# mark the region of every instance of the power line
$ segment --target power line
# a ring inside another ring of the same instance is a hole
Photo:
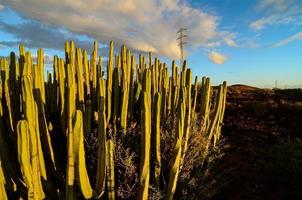
[[[176,39],[180,42],[178,44],[180,48],[180,63],[182,66],[184,59],[184,46],[186,43],[184,40],[184,38],[188,37],[184,32],[188,29],[184,28],[180,28],[177,32],[178,35],[179,33],[179,37]]]

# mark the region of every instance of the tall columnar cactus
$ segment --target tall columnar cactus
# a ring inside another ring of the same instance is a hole
[[[130,71],[131,69],[130,73],[129,88],[129,107],[128,105],[129,114],[128,114],[130,119],[133,119],[133,112],[134,96],[135,94],[134,93],[135,89],[134,91],[135,84],[134,84],[136,68],[134,67],[136,66],[134,57],[132,54],[131,58]]]
[[[32,167],[31,165],[30,144],[29,132],[29,128],[28,124],[26,120],[20,120],[17,125],[17,137],[18,141],[17,145],[18,149],[18,158],[20,165],[24,181],[28,191],[28,199],[33,199],[35,198],[34,194],[35,192]]]
[[[91,72],[90,71],[91,76],[92,85],[93,99],[97,98],[96,97],[97,87],[97,65],[98,49],[98,43],[96,40],[94,43],[93,53],[92,51],[91,60],[91,68],[90,66]],[[95,103],[93,103],[94,105],[94,107],[96,107]]]
[[[173,68],[175,69],[171,72],[174,72],[174,74],[172,74],[172,83],[173,81],[172,86],[172,112],[176,112],[176,111],[178,104],[178,95],[179,95],[178,93],[180,89],[179,79],[178,68],[175,64],[173,60],[172,64],[172,68]]]
[[[213,113],[213,118],[210,123],[209,127],[207,131],[207,137],[208,137],[206,145],[206,153],[214,136],[214,132],[217,127],[220,114],[221,114],[221,111],[223,99],[223,93],[224,93],[223,89],[223,85],[220,85],[217,94],[217,99]]]
[[[193,93],[192,108],[192,120],[196,119],[195,118],[196,106],[197,102],[198,86],[198,78],[196,75],[193,87]]]
[[[75,112],[73,128],[74,136],[74,143],[73,141],[74,147],[74,160],[76,171],[76,178],[79,186],[85,199],[90,199],[92,196],[93,191],[91,187],[86,167],[85,151],[84,147],[84,143],[83,122],[83,118],[82,113],[79,109]]]
[[[106,163],[107,165],[106,158],[107,153],[108,155],[106,144],[106,130],[107,126],[106,117],[106,108],[105,95],[107,90],[108,92],[108,88],[105,89],[105,81],[100,78],[99,83],[100,83],[99,90],[99,106],[98,121],[99,119],[98,128],[98,151],[97,166],[96,187],[96,192],[95,197],[99,198],[99,197],[103,195],[105,187],[106,173]]]
[[[113,74],[113,63],[114,49],[114,45],[113,41],[110,41],[109,49],[110,47],[109,54],[109,58],[107,66],[107,79],[106,96],[106,114],[108,123],[111,117],[112,105],[112,84],[113,78],[112,80]]]
[[[5,179],[2,167],[2,161],[0,156],[0,198],[3,200],[7,200],[7,196],[5,188]]]
[[[155,98],[153,117],[154,121],[154,127],[152,132],[153,143],[152,143],[154,151],[154,163],[153,161],[154,167],[154,176],[155,184],[158,188],[160,186],[160,182],[161,162],[160,143],[160,132],[161,105],[162,102],[160,93],[156,93]]]
[[[84,49],[83,56],[83,68],[84,72],[83,70],[84,75],[85,91],[86,96],[87,98],[90,94],[90,80],[89,76],[90,76],[89,70],[88,63],[87,51],[85,50]]]
[[[5,91],[3,91],[5,99],[7,112],[6,114],[8,115],[7,118],[8,118],[7,120],[8,122],[7,123],[9,127],[11,130],[12,132],[14,129],[14,121],[12,113],[12,105],[10,96],[9,79],[9,71],[7,59],[3,58],[1,58],[0,61],[0,67],[2,83],[4,88],[2,89]]]
[[[98,62],[97,65],[97,78],[103,78],[103,68],[102,70],[103,65],[103,61],[102,56],[99,56]]]
[[[226,81],[224,81],[222,87],[223,88],[222,91],[222,96],[220,100],[221,102],[220,101],[221,106],[218,120],[214,135],[214,147],[220,138],[221,134],[221,129],[223,122],[224,115],[226,103],[227,89],[227,85]]]
[[[192,76],[192,70],[190,69],[186,69],[186,81],[185,85],[186,89],[186,101],[185,99],[186,105],[186,112],[184,126],[184,136],[182,155],[182,160],[181,162],[183,163],[187,149],[189,137],[191,126],[191,111],[192,107],[191,100],[191,94]],[[187,62],[184,62],[184,66],[185,64]]]
[[[91,132],[91,128],[92,112],[92,104],[90,84],[90,73],[87,54],[87,53],[86,49],[83,53],[83,67],[84,79],[85,89],[84,87],[85,95],[85,106],[84,119],[85,123],[84,124],[84,133],[85,137]]]
[[[143,80],[143,91],[141,94],[141,118],[140,116],[141,122],[141,140],[140,163],[140,175],[139,194],[138,199],[144,200],[148,199],[149,184],[150,174],[150,150],[151,140],[150,142],[151,136],[151,104],[150,100],[151,92],[151,74],[149,70],[150,69],[146,69],[144,73]]]
[[[73,191],[74,179],[74,171],[75,173],[74,164],[74,146],[73,142],[74,140],[74,136],[72,122],[75,110],[75,99],[76,95],[75,90],[74,72],[74,66],[69,64],[67,66],[67,84],[68,88],[67,95],[67,131],[66,129],[67,137],[67,147],[68,157],[67,161],[66,178],[66,199],[73,199],[74,197]]]
[[[40,177],[41,173],[45,173],[43,169],[44,168],[42,163],[43,157],[40,157],[44,154],[41,154],[40,150],[39,138],[40,138],[37,132],[37,128],[36,125],[37,121],[36,116],[36,107],[35,105],[32,91],[33,91],[31,76],[26,75],[22,77],[22,96],[24,112],[25,118],[28,124],[29,136],[31,146],[30,151],[30,158],[32,171],[33,181],[34,195],[34,199],[38,199],[46,197],[44,195],[44,194]],[[45,177],[47,175],[45,174],[41,174]]]
[[[40,137],[41,134],[41,142],[38,142],[39,147],[41,150],[38,152],[42,155],[40,155],[40,162],[45,162],[42,160],[43,156],[41,143],[43,143],[44,154],[46,154],[47,158],[51,164],[52,170],[55,171],[55,163],[53,150],[50,137],[49,130],[48,130],[46,118],[44,109],[44,105],[41,90],[42,86],[41,85],[45,82],[41,82],[41,74],[39,70],[40,70],[38,66],[34,64],[33,71],[34,76],[33,81],[34,79],[33,89],[34,99],[36,103],[37,107],[35,110],[36,114],[36,128],[38,141]],[[46,164],[42,164],[43,174],[45,180],[46,178],[46,172],[43,166]]]
[[[166,103],[167,103],[167,110],[166,108],[167,112],[167,115],[170,114],[172,108],[172,104],[173,98],[172,100],[173,86],[173,81],[171,77],[169,77],[169,82],[168,95]]]
[[[210,105],[211,99],[211,83],[209,78],[203,77],[202,81],[201,96],[201,105],[200,109],[201,119],[201,131],[205,134],[207,130],[209,125]]]
[[[182,147],[182,141],[184,130],[184,125],[185,115],[184,117],[185,111],[185,106],[186,106],[184,101],[183,101],[179,103],[179,106],[177,116],[177,128],[175,138],[176,144],[175,142],[174,151],[173,149],[174,154],[172,160],[172,164],[169,175],[169,179],[166,191],[166,199],[169,200],[173,200],[173,197],[176,189],[178,176],[181,163]]]
[[[162,91],[162,99],[161,108],[161,112],[163,116],[167,116],[170,109],[170,103],[171,99],[169,85],[169,79],[168,70],[165,66],[162,73],[162,87],[161,85]]]
[[[114,148],[115,146],[113,138],[112,132],[109,132],[109,137],[107,140],[106,144],[107,152],[108,152],[106,155],[106,183],[108,194],[108,200],[115,200],[115,182],[114,163]]]
[[[65,103],[66,105],[65,96],[65,92],[66,76],[65,72],[64,61],[63,59],[59,59],[58,72],[59,91],[60,113],[61,123],[64,130],[66,127],[65,120],[66,122],[66,108]]]
[[[53,114],[58,112],[59,102],[59,91],[58,78],[59,76],[58,71],[59,59],[57,55],[56,54],[53,58],[53,76],[52,93],[53,99],[51,105],[51,109],[50,113]],[[40,81],[40,84],[44,84],[44,81]],[[42,75],[44,75],[43,73]]]
[[[45,104],[46,100],[45,99],[45,90],[44,81],[45,83],[44,78],[44,53],[43,49],[39,48],[37,54],[38,58],[37,59],[37,63],[39,74],[40,84],[41,82],[40,87],[42,103]]]
[[[32,67],[33,67],[32,63],[31,52],[29,51],[28,50],[25,54],[25,63],[27,63],[27,67],[24,66],[23,70],[23,74],[32,75]]]
[[[83,71],[83,65],[82,50],[80,48],[76,48],[76,69],[77,87],[77,95],[78,105],[82,112],[84,111],[84,88]]]
[[[20,77],[23,73],[23,70],[25,62],[25,46],[22,44],[20,44],[19,47],[19,58],[18,60],[19,68],[20,72],[19,70]]]
[[[65,60],[54,55],[53,73],[47,72],[47,79],[45,84],[44,75],[44,53],[42,49],[38,49],[37,62],[33,60],[29,51],[25,51],[25,47],[20,44],[18,63],[14,53],[10,53],[10,58],[0,58],[0,199],[7,199],[6,192],[15,191],[23,196],[26,191],[28,199],[57,198],[52,195],[56,193],[58,198],[75,199],[79,197],[87,199],[92,198],[104,198],[113,200],[121,195],[115,188],[120,188],[121,181],[119,175],[121,167],[125,167],[127,172],[128,165],[120,165],[119,151],[115,151],[115,145],[123,145],[117,149],[136,150],[129,140],[136,131],[130,131],[126,135],[127,123],[131,122],[131,130],[139,128],[141,132],[140,137],[141,141],[139,154],[140,158],[139,169],[133,168],[139,172],[139,181],[138,188],[131,188],[132,191],[138,191],[138,199],[147,200],[149,195],[150,175],[156,190],[166,191],[166,199],[173,199],[177,184],[177,180],[183,164],[187,149],[192,147],[189,139],[195,114],[201,116],[198,120],[202,136],[207,138],[206,150],[216,145],[220,139],[226,100],[227,87],[225,82],[220,87],[214,98],[212,98],[212,89],[209,78],[204,77],[200,91],[196,78],[192,89],[192,71],[188,67],[186,61],[179,67],[172,61],[172,73],[170,77],[166,65],[149,53],[149,60],[140,54],[137,65],[134,57],[126,47],[122,46],[120,53],[114,55],[114,44],[110,41],[106,77],[103,76],[102,56],[98,54],[98,43],[94,41],[94,49],[89,59],[85,50],[76,47],[74,41],[66,41],[65,46]],[[162,170],[167,168],[161,159],[161,127],[162,119],[169,120],[173,128],[176,121],[176,133],[170,137],[175,137],[172,152],[172,160],[168,161],[170,169],[168,178],[161,176]],[[92,189],[87,169],[84,142],[84,137],[88,141],[96,135],[97,139],[97,158],[95,180],[95,188]],[[67,144],[67,157],[63,156],[65,140]],[[198,92],[201,92],[201,102],[197,101]],[[66,172],[65,177],[61,172],[66,165]],[[118,171],[117,177],[114,170]],[[64,182],[66,186],[64,193]],[[195,108],[200,105],[200,109]],[[19,156],[10,156],[15,154]]]
[[[118,117],[119,117],[120,106],[119,101],[120,103],[120,79],[119,75],[120,73],[120,69],[119,67],[115,67],[113,73],[113,78],[115,81],[113,83],[113,115],[112,117],[114,125],[116,125]]]
[[[12,144],[7,142],[11,139],[9,138],[13,138],[15,139],[16,134],[10,134],[7,130],[7,126],[9,126],[9,122],[6,127],[5,125],[3,119],[7,118],[5,114],[3,113],[8,111],[3,110],[3,107],[2,102],[5,103],[2,94],[3,90],[2,88],[3,86],[1,80],[1,75],[0,78],[0,129],[0,159],[4,176],[5,176],[5,188],[10,191],[16,191],[16,180],[19,175],[18,170],[17,160],[13,159],[15,158],[15,154],[13,154],[13,148],[11,148]]]
[[[34,111],[35,121],[35,128],[37,143],[39,162],[39,166],[41,175],[45,181],[46,179],[47,181],[47,177],[45,164],[43,152],[41,142],[41,138],[40,134],[39,125],[38,119],[39,119],[38,111],[38,107],[36,102],[34,102]],[[48,149],[48,146],[47,147]]]
[[[122,77],[122,86],[121,90],[122,94],[121,111],[121,123],[120,121],[121,128],[125,134],[126,131],[127,123],[128,102],[129,88],[129,70],[130,66],[128,63],[128,62],[130,63],[130,58],[129,60],[130,54],[130,52],[126,50],[126,48],[123,44],[121,51]]]
[[[14,128],[15,130],[16,123],[20,118],[19,112],[21,111],[21,98],[20,93],[21,95],[20,86],[21,81],[20,76],[20,70],[19,63],[16,63],[16,56],[14,52],[11,52],[10,55],[9,66],[9,70],[10,88],[14,88],[15,89],[11,90],[11,97],[13,110]]]
[[[151,114],[150,109],[151,111],[150,93],[148,94],[145,90],[142,94],[142,98],[141,119],[141,150],[140,167],[139,194],[138,199],[143,200],[147,200],[148,198],[149,185],[150,173],[150,151],[151,119]]]

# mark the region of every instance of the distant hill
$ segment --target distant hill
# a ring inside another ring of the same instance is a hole
[[[229,89],[229,90],[238,92],[253,91],[258,91],[262,89],[256,87],[240,84],[234,84],[236,85],[232,85],[228,87]]]

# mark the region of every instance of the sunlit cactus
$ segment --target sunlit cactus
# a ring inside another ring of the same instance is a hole
[[[107,66],[107,77],[106,94],[106,113],[107,121],[109,121],[111,117],[112,105],[112,92],[113,72],[113,68],[114,50],[114,43],[112,40],[110,43],[109,58]]]
[[[84,111],[84,88],[83,71],[83,65],[82,50],[80,48],[76,48],[76,64],[75,69],[76,69],[77,87],[77,95],[78,105],[81,110]]]
[[[198,76],[196,76],[195,79],[193,87],[192,107],[192,120],[196,119],[195,118],[196,107],[197,103],[198,87]]]
[[[140,164],[140,175],[139,190],[138,199],[144,200],[148,199],[149,186],[150,174],[150,156],[151,134],[151,104],[150,100],[151,92],[151,85],[150,81],[151,77],[150,69],[146,69],[144,73],[143,80],[143,89],[141,101],[141,125],[142,129],[141,142],[141,148],[140,153],[141,151]]]
[[[181,162],[183,163],[187,149],[189,137],[191,126],[191,114],[192,106],[191,102],[192,102],[191,98],[191,94],[192,76],[192,70],[190,69],[185,69],[186,71],[185,88],[186,86],[186,96],[183,98],[187,99],[185,100],[186,106],[184,126],[183,146],[182,155],[182,160]],[[186,65],[185,63],[184,65]],[[186,68],[185,66],[184,68]]]
[[[108,59],[106,55],[99,55],[98,42],[94,41],[92,53],[80,48],[72,41],[66,41],[65,46],[65,58],[54,55],[53,70],[45,72],[44,51],[39,48],[37,54],[37,60],[33,59],[31,52],[26,50],[24,45],[19,45],[19,56],[12,52],[8,58],[0,58],[0,199],[7,199],[10,193],[14,193],[24,199],[79,199],[102,198],[111,200],[124,198],[147,200],[157,190],[169,200],[175,198],[179,176],[192,147],[190,138],[194,129],[206,140],[203,160],[211,148],[217,145],[220,141],[226,102],[227,86],[225,81],[217,90],[211,86],[210,79],[204,76],[200,87],[197,76],[192,83],[193,72],[186,60],[178,66],[173,60],[171,69],[151,52],[147,55],[143,53],[136,58],[136,51],[131,52],[124,44],[119,52],[114,52],[114,42],[110,41]],[[136,182],[134,186],[126,186],[133,194],[121,196],[124,191],[121,185],[121,173],[131,173]],[[161,148],[163,144],[166,145],[169,138],[172,149]],[[140,145],[135,145],[140,139]],[[164,151],[170,151],[166,156]]]
[[[18,122],[17,126],[18,152],[18,158],[20,165],[22,173],[26,186],[28,190],[28,199],[34,199],[34,192],[33,175],[30,157],[30,146],[29,131],[29,127],[27,122],[28,121],[22,120]]]
[[[67,95],[67,127],[66,131],[67,137],[67,150],[68,154],[66,174],[66,199],[73,199],[74,197],[74,187],[73,189],[75,173],[74,159],[74,137],[72,121],[74,115],[75,109],[76,111],[75,103],[76,95],[75,90],[76,90],[75,86],[74,77],[74,67],[72,64],[68,64],[67,67],[67,84],[68,88]]]
[[[2,162],[0,157],[0,198],[3,200],[7,200],[7,196],[5,188],[5,179],[2,167]]]
[[[107,165],[106,158],[107,154],[108,154],[106,142],[107,142],[106,127],[107,129],[106,114],[106,107],[105,96],[106,92],[105,87],[105,81],[101,78],[99,78],[99,85],[100,83],[99,90],[99,114],[98,118],[99,122],[98,127],[98,149],[97,166],[96,187],[96,192],[95,196],[100,197],[104,193],[106,180],[106,163]]]
[[[151,104],[149,99],[150,95],[147,91],[143,91],[142,98],[141,119],[142,130],[141,143],[141,148],[140,169],[140,177],[139,194],[138,199],[143,200],[147,200],[148,198],[149,187],[150,173],[150,149],[151,141],[150,143],[151,129],[151,111],[150,113],[151,108]],[[147,75],[148,73],[145,74],[146,78],[144,79],[147,79]]]
[[[129,97],[128,99],[129,93],[129,85],[130,79],[129,81],[130,65],[130,61],[131,63],[130,56],[130,51],[126,49],[126,48],[123,44],[121,51],[121,55],[122,73],[121,94],[122,95],[121,100],[121,123],[120,123],[122,131],[125,133],[126,126],[127,126],[128,107]]]
[[[75,112],[73,129],[74,133],[74,143],[73,141],[74,147],[74,159],[76,167],[76,177],[78,184],[85,199],[88,199],[92,197],[93,190],[92,190],[86,167],[84,143],[83,122],[82,112],[79,109]]]
[[[169,175],[169,179],[166,191],[166,199],[171,200],[173,200],[173,197],[176,189],[178,176],[179,174],[180,166],[181,162],[182,146],[182,141],[184,130],[184,122],[185,118],[184,114],[185,106],[185,102],[183,101],[179,103],[179,106],[177,116],[177,128],[175,138],[174,152],[172,160],[172,164]],[[184,89],[183,87],[182,90]]]
[[[202,78],[201,93],[201,102],[200,106],[201,124],[201,132],[205,133],[208,128],[209,124],[209,120],[211,97],[211,83],[209,78],[204,77]]]
[[[158,188],[160,184],[161,160],[160,141],[160,131],[161,105],[162,102],[160,93],[156,93],[155,97],[154,106],[153,118],[154,120],[154,126],[152,135],[153,143],[152,143],[154,151],[154,176],[155,184]]]
[[[41,185],[42,185],[40,176],[42,175],[45,179],[46,177],[45,170],[45,166],[43,166],[44,161],[43,154],[39,151],[41,151],[40,137],[37,132],[37,125],[38,121],[37,116],[37,109],[35,101],[34,103],[33,93],[32,80],[29,75],[22,76],[22,99],[24,111],[24,115],[26,120],[28,124],[29,135],[30,145],[31,143],[30,150],[30,158],[32,171],[33,183],[33,198],[36,199],[45,198],[44,193]]]

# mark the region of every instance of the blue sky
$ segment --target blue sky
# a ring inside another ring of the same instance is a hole
[[[124,43],[134,52],[154,52],[170,65],[171,59],[179,59],[179,49],[177,45],[177,30],[181,27],[187,27],[186,35],[188,35],[185,55],[188,61],[189,67],[193,69],[194,75],[211,77],[215,85],[226,79],[230,84],[246,84],[261,87],[273,87],[277,79],[279,87],[302,87],[302,1],[298,0],[161,0],[148,1],[132,0],[90,0],[88,5],[86,0],[73,1],[69,0],[0,0],[0,56],[6,56],[11,51],[18,51],[18,44],[22,42],[35,53],[37,47],[43,47],[47,56],[46,62],[50,65],[54,54],[63,56],[64,40],[73,39],[81,47],[91,50],[93,40],[97,39],[100,44],[100,53],[106,58],[107,52],[107,45],[110,40],[115,40],[117,47]]]

